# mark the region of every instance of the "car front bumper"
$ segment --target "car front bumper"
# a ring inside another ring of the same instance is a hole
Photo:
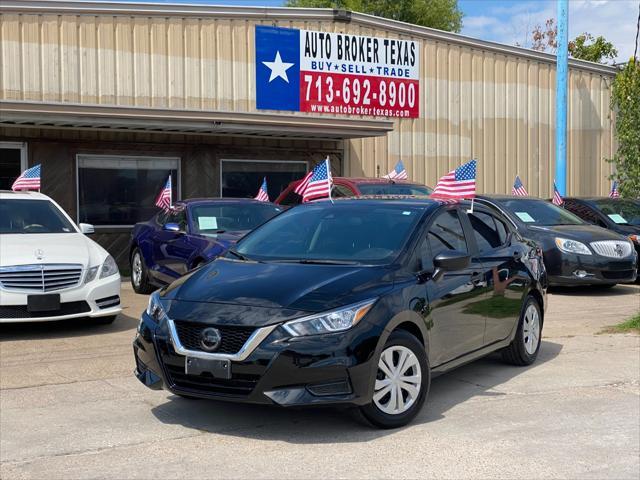
[[[158,326],[147,314],[143,313],[133,345],[136,367],[135,376],[150,389],[165,389],[180,395],[238,402],[292,406],[331,404],[363,405],[370,402],[374,370],[373,359],[378,339],[382,331],[376,327],[363,321],[347,332],[292,339],[285,337],[280,328],[276,328],[245,358],[239,361],[231,361],[231,379],[215,378],[209,374],[185,375],[185,356],[177,352],[166,324]]]
[[[605,257],[596,254],[588,255],[567,254],[557,250],[545,251],[545,264],[549,280],[549,285],[554,286],[606,285],[621,283],[631,283],[635,281],[637,272],[637,255],[634,250],[633,254],[623,259],[617,259]]]
[[[6,290],[0,290],[0,323],[12,323],[62,320],[85,317],[93,318],[116,315],[121,312],[120,297],[120,288],[121,280],[120,275],[113,275],[107,278],[95,280],[86,284],[59,291],[46,292],[60,295],[60,310],[49,312],[36,313],[27,311],[27,295],[38,295],[40,292],[22,292]]]

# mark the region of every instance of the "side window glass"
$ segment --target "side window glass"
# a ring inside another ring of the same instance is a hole
[[[495,221],[493,216],[482,212],[475,212],[473,213],[467,214],[474,232],[474,236],[480,252],[485,252],[500,247],[503,243]]]
[[[509,231],[506,225],[502,221],[497,218],[494,217],[494,221],[495,221],[501,245],[505,245],[506,244]]]
[[[156,221],[158,225],[165,225],[163,224],[167,223],[168,213],[164,211],[161,212],[156,215]]]
[[[347,187],[342,185],[335,185],[332,189],[332,198],[350,197],[354,196],[353,192]]]
[[[428,233],[428,242],[431,252],[431,257],[434,258],[439,254],[448,250],[458,250],[462,252],[468,252],[467,246],[461,223],[455,210],[449,210],[438,216],[431,226]]]
[[[285,197],[280,203],[283,205],[290,206],[294,206],[300,204],[302,200],[302,198],[299,194],[295,193],[294,189],[291,189]]]

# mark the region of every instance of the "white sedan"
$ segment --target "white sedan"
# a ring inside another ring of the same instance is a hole
[[[93,226],[86,224],[76,225],[58,204],[45,195],[33,192],[18,192],[0,191],[0,323],[58,320],[89,316],[96,323],[111,323],[120,311],[120,276],[116,262],[106,250],[84,234],[93,232]]]

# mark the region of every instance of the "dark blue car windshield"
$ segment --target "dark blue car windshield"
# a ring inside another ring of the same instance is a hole
[[[613,222],[617,224],[640,226],[640,204],[631,200],[619,199],[601,199],[593,202],[596,207]]]
[[[294,208],[277,217],[251,233],[240,242],[236,249],[238,253],[251,259],[267,261],[288,260],[303,261],[343,261],[370,264],[382,264],[389,263],[397,257],[408,240],[424,210],[418,207],[388,204],[379,205],[346,203],[308,205]]]
[[[214,204],[208,204],[194,205],[191,209],[191,214],[194,233],[207,234],[213,234],[222,231],[242,231],[251,230],[265,222],[280,213],[282,209],[271,204],[252,203],[248,202],[246,203]]]

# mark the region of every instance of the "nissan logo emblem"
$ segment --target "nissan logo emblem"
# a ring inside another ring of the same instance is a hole
[[[203,329],[200,335],[200,345],[204,351],[212,352],[218,349],[221,343],[222,339],[220,332],[218,329],[211,327]]]

